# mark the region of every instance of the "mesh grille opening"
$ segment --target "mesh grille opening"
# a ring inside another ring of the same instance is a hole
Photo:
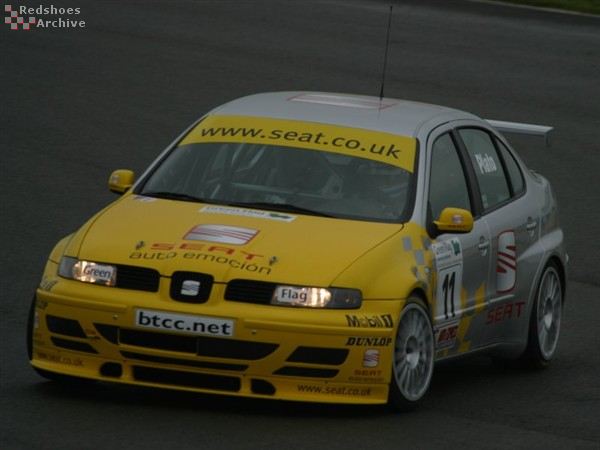
[[[133,375],[136,380],[146,382],[169,385],[179,385],[177,386],[232,392],[238,392],[241,387],[241,382],[239,378],[226,376],[203,374],[173,370],[161,369],[139,366],[133,366]]]
[[[329,369],[309,368],[301,367],[285,366],[272,373],[276,375],[289,376],[299,377],[318,378],[333,378],[338,374],[339,370]]]
[[[349,353],[348,349],[327,348],[313,347],[306,347],[300,346],[287,359],[288,362],[331,365],[340,365],[344,363]]]
[[[126,289],[138,290],[152,292],[158,292],[160,277],[159,272],[153,269],[126,265],[117,265],[117,272],[116,287]]]
[[[47,314],[45,318],[48,329],[51,333],[74,337],[79,338],[88,338],[77,320],[69,319]]]
[[[61,348],[82,352],[94,354],[98,353],[92,346],[86,343],[82,342],[69,340],[56,337],[52,337],[51,340],[54,345]]]
[[[271,300],[274,291],[277,285],[276,283],[265,282],[252,280],[235,279],[230,281],[227,286],[224,296],[225,300],[262,304],[269,304]]]

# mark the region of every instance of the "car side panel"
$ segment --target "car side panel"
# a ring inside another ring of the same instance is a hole
[[[482,341],[483,346],[499,343],[516,342],[524,346],[527,337],[529,303],[533,284],[543,256],[543,248],[539,245],[540,227],[540,215],[536,200],[537,189],[530,189],[526,194],[493,212],[487,214],[484,218],[490,229],[491,237],[491,253],[492,267],[489,280],[490,296],[486,301],[486,310]]]

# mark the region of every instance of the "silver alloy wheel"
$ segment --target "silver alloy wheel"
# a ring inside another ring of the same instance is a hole
[[[560,279],[558,274],[554,267],[548,267],[544,274],[540,284],[537,301],[537,328],[538,340],[541,354],[545,360],[550,360],[556,348],[559,336],[562,311],[562,292]]]
[[[408,303],[404,309],[401,316],[396,337],[394,354],[393,373],[395,383],[402,396],[407,400],[413,402],[418,400],[424,395],[428,388],[432,377],[434,357],[433,332],[430,320],[424,308],[417,303]]]

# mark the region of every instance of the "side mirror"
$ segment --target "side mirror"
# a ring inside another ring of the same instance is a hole
[[[472,214],[467,210],[459,208],[448,207],[441,212],[438,220],[433,222],[439,232],[458,233],[469,233],[473,228],[473,224],[474,220]]]
[[[124,193],[133,186],[135,178],[134,172],[130,170],[121,169],[113,171],[110,177],[108,182],[109,188],[112,192],[119,194],[123,194]]]

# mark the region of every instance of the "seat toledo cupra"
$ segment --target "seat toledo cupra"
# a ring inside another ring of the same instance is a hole
[[[498,359],[524,359],[535,367],[546,367],[556,350],[564,298],[567,260],[554,195],[546,178],[527,169],[500,132],[548,135],[549,127],[483,120],[455,109],[393,99],[328,93],[284,92],[253,95],[227,103],[203,116],[170,145],[136,181],[130,170],[117,170],[110,176],[109,187],[122,196],[53,248],[34,298],[29,318],[28,347],[32,366],[42,376],[57,380],[88,379],[220,394],[301,401],[374,404],[387,402],[403,410],[413,407],[427,392],[436,362],[483,351]]]

